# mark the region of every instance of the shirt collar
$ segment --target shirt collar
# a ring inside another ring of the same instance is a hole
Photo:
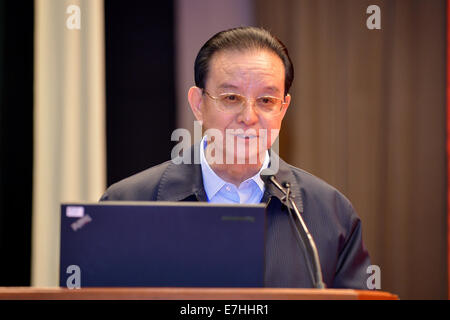
[[[206,193],[209,199],[213,198],[219,191],[227,182],[218,176],[212,169],[206,160],[205,156],[204,151],[207,145],[206,137],[205,135],[200,143],[200,159],[203,178],[203,182]],[[261,167],[257,174],[246,180],[247,181],[252,180],[256,183],[260,190],[264,193],[265,188],[264,183],[260,176],[261,171],[267,168],[269,164],[270,160],[269,154],[267,150],[266,151],[265,158]]]
[[[201,164],[197,163],[200,152],[200,144],[196,142],[188,151],[187,162],[178,162],[178,158],[172,160],[162,174],[156,193],[156,201],[208,201],[203,181]],[[295,176],[292,167],[281,159],[275,151],[269,149],[269,154],[270,158],[269,162],[276,172],[275,176],[278,181],[283,182],[289,182],[291,185],[291,190],[294,197],[294,201],[301,212],[303,212],[302,192],[304,192],[305,185],[302,181],[301,175],[297,174]],[[268,203],[272,197],[276,197],[281,201],[283,194],[272,184],[268,184],[265,187],[264,195],[260,202]],[[304,174],[309,175],[309,173],[300,170]],[[149,194],[149,202],[153,199]]]

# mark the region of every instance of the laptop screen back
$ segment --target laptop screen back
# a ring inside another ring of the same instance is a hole
[[[265,205],[223,205],[204,203],[176,202],[106,202],[91,204],[61,204],[60,286],[65,287],[75,268],[79,269],[80,287],[262,287],[264,276]]]

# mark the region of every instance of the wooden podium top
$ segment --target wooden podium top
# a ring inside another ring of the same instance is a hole
[[[16,287],[0,287],[0,300],[398,300],[398,296],[387,292],[378,291],[343,289],[302,289],[280,288],[84,288],[78,289],[56,288]]]

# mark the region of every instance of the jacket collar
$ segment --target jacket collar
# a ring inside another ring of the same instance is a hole
[[[273,164],[278,164],[278,170],[276,170],[275,179],[281,184],[288,183],[290,184],[291,196],[293,199],[300,212],[303,213],[303,205],[301,185],[294,175],[293,171],[293,167],[280,158],[278,154],[270,150],[271,168],[274,169]],[[282,202],[283,194],[271,183],[267,183],[264,195],[261,202],[269,202],[272,197],[276,198]]]
[[[157,201],[207,201],[207,197],[204,188],[203,183],[202,172],[200,163],[196,164],[192,161],[196,159],[195,154],[200,152],[198,143],[190,147],[189,151],[191,158],[184,157],[184,162],[177,164],[177,160],[171,161],[163,174],[157,193]],[[281,183],[289,182],[291,186],[291,191],[298,208],[303,212],[303,207],[300,187],[292,171],[291,166],[284,161],[274,152],[270,150],[271,167],[278,162],[278,170],[274,177]],[[277,197],[281,202],[283,195],[273,184],[267,184],[266,188],[261,202],[267,202],[273,197]]]
[[[199,159],[199,157],[195,157],[195,153],[199,154],[199,144],[197,143],[189,149],[190,157],[177,158],[171,161],[162,176],[158,190],[156,201],[190,201],[207,201],[207,197],[204,189],[200,162],[199,164],[193,163],[195,159]]]

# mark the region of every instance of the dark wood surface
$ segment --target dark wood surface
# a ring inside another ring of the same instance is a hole
[[[299,289],[277,288],[84,288],[78,289],[56,288],[16,287],[0,287],[0,300],[111,300],[305,300],[322,300],[326,299],[347,300],[365,300],[369,299],[380,300],[397,300],[398,296],[392,294],[387,292],[377,291],[369,291],[346,289]]]

